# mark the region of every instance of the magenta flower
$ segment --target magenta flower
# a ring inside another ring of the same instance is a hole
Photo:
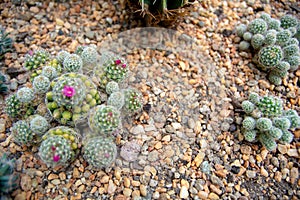
[[[71,86],[69,86],[65,85],[62,92],[63,92],[63,96],[64,94],[65,96],[70,98],[75,95],[75,89]]]
[[[122,64],[122,68],[126,68],[126,64],[124,64],[126,63]]]
[[[58,162],[60,160],[60,156],[58,155],[54,155],[53,157],[53,161],[56,162]]]
[[[116,59],[118,60],[115,60],[115,64],[117,65],[121,64],[121,60],[120,59]]]

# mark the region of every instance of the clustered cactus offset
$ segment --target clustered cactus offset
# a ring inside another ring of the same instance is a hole
[[[251,21],[247,26],[244,24],[237,26],[236,31],[237,35],[244,39],[239,44],[240,50],[246,50],[252,47],[255,51],[254,61],[259,69],[268,72],[268,80],[275,85],[281,85],[282,79],[288,75],[289,71],[293,71],[297,70],[300,64],[300,57],[299,42],[296,37],[300,23],[298,19],[291,15],[284,15],[279,20],[271,18],[267,13],[262,13],[260,17]]]
[[[242,132],[246,140],[250,142],[260,141],[267,150],[271,151],[276,149],[277,145],[276,141],[283,143],[290,143],[293,139],[293,134],[289,130],[295,129],[300,127],[300,118],[295,110],[283,110],[282,102],[277,98],[269,96],[261,97],[255,93],[250,93],[248,100],[242,101],[242,107],[246,114],[246,115],[242,123]]]
[[[0,197],[3,197],[4,200],[6,196],[7,195],[13,191],[18,188],[19,184],[19,175],[18,175],[14,172],[15,164],[14,166],[14,161],[8,159],[6,154],[3,154],[0,160]]]

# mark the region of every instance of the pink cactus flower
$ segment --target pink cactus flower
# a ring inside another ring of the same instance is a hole
[[[108,116],[112,117],[113,113],[111,111],[110,113],[109,111]]]
[[[121,64],[121,60],[120,59],[116,59],[118,60],[115,60],[115,64],[117,65]]]
[[[109,158],[109,153],[106,153],[104,154],[105,158]]]
[[[64,94],[65,96],[70,98],[74,96],[76,92],[74,88],[71,86],[69,86],[65,85],[62,92],[63,92],[63,96]]]
[[[31,50],[27,53],[31,56],[33,55],[33,51]]]
[[[126,64],[124,64],[126,63],[122,64],[122,68],[126,68]]]
[[[53,157],[53,161],[56,162],[58,162],[60,160],[60,156],[58,155],[54,155]]]

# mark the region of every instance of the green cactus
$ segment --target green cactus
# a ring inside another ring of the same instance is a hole
[[[56,57],[57,61],[61,64],[63,64],[66,57],[70,56],[70,53],[64,50],[61,50],[57,55]]]
[[[63,66],[65,70],[65,71],[70,72],[78,72],[82,69],[83,63],[83,62],[80,56],[76,54],[71,54],[69,55],[65,58],[63,62]]]
[[[239,37],[243,37],[244,34],[247,30],[247,26],[245,24],[241,24],[236,27],[236,32]]]
[[[261,118],[257,119],[256,124],[256,128],[260,131],[267,131],[271,129],[272,127],[272,121],[268,118],[262,117],[264,118]]]
[[[129,71],[129,67],[127,65],[123,60],[117,58],[115,59],[109,59],[109,60],[105,62],[104,66],[104,70],[108,79],[117,82],[117,83],[124,80],[127,76]]]
[[[247,33],[246,31],[243,35],[243,38],[245,41],[249,41],[250,42],[253,36],[253,34],[252,33],[247,31]]]
[[[258,18],[253,20],[249,23],[248,27],[248,31],[254,34],[263,34],[267,31],[268,27],[267,22],[260,18]]]
[[[109,97],[107,101],[107,104],[116,108],[119,110],[121,110],[124,105],[125,101],[124,98],[124,94],[121,92],[115,92],[113,93],[109,96]]]
[[[271,45],[269,46],[264,47],[259,51],[258,55],[258,59],[259,63],[263,65],[263,66],[267,68],[271,68],[277,65],[283,58],[283,53],[280,46],[275,45]]]
[[[34,135],[34,134],[31,130],[29,124],[24,120],[20,120],[16,122],[15,122],[12,127],[11,130],[13,136],[16,142],[21,145],[31,145],[33,141]]]
[[[248,100],[255,105],[259,103],[260,98],[258,94],[253,92],[252,91],[249,95]]]
[[[282,101],[280,99],[272,97],[273,96],[266,96],[262,98],[261,98],[257,106],[258,106],[259,110],[265,115],[263,116],[270,117],[275,117],[281,115],[283,110]]]
[[[261,49],[264,43],[265,39],[265,37],[261,34],[257,34],[253,35],[253,36],[251,40],[251,44],[254,49]]]
[[[274,119],[273,117],[273,122],[274,126],[281,129],[282,130],[286,130],[290,128],[291,124],[290,120],[286,117],[275,117]]]
[[[274,73],[270,72],[272,73],[269,73],[268,78],[269,81],[273,84],[277,86],[281,85],[282,83],[282,78],[273,72]]]
[[[249,130],[254,130],[256,126],[256,120],[253,118],[248,116],[246,117],[245,118],[242,123],[242,127],[246,130],[248,131]]]
[[[277,144],[274,139],[266,134],[260,134],[259,136],[259,140],[262,144],[268,151],[272,151],[276,149],[277,148]]]
[[[290,131],[286,130],[282,130],[282,135],[280,139],[278,140],[282,143],[287,144],[291,143],[294,137],[294,136]]]
[[[300,56],[296,55],[295,56],[291,56],[285,59],[285,61],[289,63],[290,65],[290,71],[295,71],[299,68],[300,62]]]
[[[243,51],[248,50],[250,46],[250,43],[246,41],[241,41],[239,44],[239,49]]]
[[[276,44],[280,45],[281,46],[282,46],[290,40],[292,36],[292,33],[288,30],[285,29],[277,33],[276,38]]]
[[[5,30],[1,28],[0,31],[0,61],[4,56],[4,54],[10,51],[12,51],[12,42],[13,42],[11,38],[7,36],[10,34],[6,33],[5,34]]]
[[[8,89],[7,85],[5,84],[6,80],[6,78],[0,71],[0,93],[2,94],[3,93],[7,93]]]
[[[250,101],[246,100],[242,102],[242,109],[248,114],[249,114],[254,111],[255,105]]]
[[[19,185],[19,175],[17,175],[14,171],[15,165],[13,160],[10,160],[8,159],[6,154],[3,154],[0,160],[0,198],[1,196],[3,197],[7,194],[8,194],[15,190]]]
[[[288,58],[289,57],[298,55],[299,51],[299,46],[295,44],[291,44],[291,45],[286,46],[282,48],[284,55],[285,58]]]
[[[34,92],[31,88],[25,87],[18,89],[17,93],[16,94],[17,99],[21,102],[24,103],[28,103],[32,102],[32,101],[34,98]]]
[[[268,21],[269,23],[271,19],[272,19],[270,15],[268,13],[262,12],[260,16],[260,18],[264,20],[264,21],[268,23]]]
[[[254,142],[256,140],[257,132],[256,130],[247,130],[243,132],[244,136],[246,141],[250,142]]]
[[[281,129],[274,127],[271,128],[271,129],[266,132],[266,134],[272,138],[276,139],[280,139],[282,137],[282,133],[283,134]]]
[[[111,81],[107,83],[106,88],[106,92],[107,94],[111,94],[115,92],[118,92],[120,89],[118,83],[114,81]]]
[[[79,53],[81,54],[79,54],[82,59],[84,65],[91,64],[92,64],[96,63],[99,56],[99,55],[95,47],[89,46],[85,46],[87,47],[83,47],[81,52]]]
[[[291,15],[285,15],[280,18],[281,26],[282,28],[287,29],[291,27],[296,27],[298,25],[298,21],[297,18]]]
[[[140,91],[137,90],[133,88],[128,88],[123,91],[124,95],[124,100],[125,100],[124,104],[123,109],[127,114],[134,114],[138,112],[142,109],[143,105],[143,97]]]
[[[47,76],[40,75],[36,77],[35,77],[32,84],[33,88],[35,92],[35,93],[39,94],[43,94],[47,92],[49,90],[50,86],[50,82],[49,78],[45,77]]]
[[[112,106],[100,105],[91,110],[89,117],[89,125],[92,131],[96,133],[105,134],[111,133],[119,127],[121,121],[120,118],[120,113],[116,108]]]
[[[42,70],[41,76],[42,75],[46,77],[50,80],[52,80],[57,77],[58,73],[55,67],[51,66],[44,66]]]
[[[288,71],[290,68],[290,64],[289,63],[285,61],[282,61],[280,62],[276,65],[274,69],[276,70],[283,71]]]
[[[278,19],[274,19],[272,18],[268,23],[268,28],[269,30],[273,30],[280,31],[281,29],[281,23]]]
[[[116,157],[117,152],[117,148],[114,142],[110,139],[108,138],[96,137],[88,140],[84,147],[83,152],[83,156],[86,161],[91,165],[96,168],[102,168],[110,166],[114,161]]]
[[[25,59],[24,66],[27,70],[35,70],[39,68],[48,61],[50,60],[50,54],[46,51],[42,49],[41,49],[34,52],[30,51],[29,54],[27,54]]]
[[[5,111],[9,116],[15,118],[13,117],[17,117],[20,113],[21,105],[21,103],[16,96],[16,94],[14,94],[10,95],[7,99],[6,97],[5,103],[6,107],[5,105]]]
[[[30,121],[30,127],[31,131],[38,135],[42,135],[49,129],[50,125],[45,117],[43,117],[39,115],[34,115]]]
[[[269,29],[266,33],[264,42],[265,44],[266,45],[274,45],[276,43],[276,39],[277,31],[272,29],[270,31]]]

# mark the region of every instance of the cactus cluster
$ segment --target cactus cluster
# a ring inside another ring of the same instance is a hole
[[[116,157],[117,153],[117,148],[115,143],[109,138],[100,137],[96,137],[88,140],[84,147],[83,152],[84,152],[83,156],[86,161],[94,167],[97,168],[109,167]]]
[[[18,175],[14,172],[15,164],[14,166],[14,161],[8,159],[6,154],[3,154],[0,160],[0,198],[6,199],[6,195],[7,195],[13,191],[18,188],[19,184],[19,175]]]
[[[43,49],[39,49],[41,50],[34,51],[30,51],[26,56],[24,64],[25,69],[32,71],[36,70],[43,66],[50,58],[50,54],[46,51]]]
[[[68,55],[64,58],[63,65],[64,70],[68,72],[80,72],[81,68],[82,70],[83,62],[80,56],[76,54],[70,54]]]
[[[282,79],[288,75],[289,71],[293,71],[297,70],[300,64],[300,57],[299,42],[296,37],[299,30],[297,29],[300,25],[300,21],[292,15],[284,15],[279,20],[272,18],[267,13],[262,13],[260,17],[253,20],[247,26],[244,24],[237,26],[236,31],[237,35],[243,39],[239,45],[240,50],[246,50],[251,47],[255,50],[255,55],[253,60],[256,64],[258,68],[267,72],[269,81],[275,85],[281,85]]]
[[[270,151],[275,150],[277,146],[277,141],[284,143],[290,143],[293,139],[293,134],[288,130],[294,129],[300,127],[300,118],[295,110],[283,110],[282,102],[278,99],[274,97],[269,96],[261,97],[255,93],[250,93],[248,100],[242,101],[242,107],[246,114],[242,123],[242,132],[244,136],[245,140],[251,142],[260,141],[265,148]]]
[[[0,31],[0,61],[4,56],[4,54],[10,51],[11,51],[12,45],[12,39],[9,37],[8,36],[9,34],[5,32],[5,29],[1,28]]]
[[[40,94],[46,93],[49,90],[50,86],[50,81],[48,77],[41,75],[38,76],[33,79],[32,85],[35,93]]]
[[[16,122],[12,125],[11,132],[16,142],[21,145],[29,145],[32,143],[34,136],[33,132],[31,131],[30,126],[27,121],[23,120],[20,120]]]
[[[80,134],[75,131],[75,129],[63,126],[59,126],[51,129],[43,136],[42,141],[39,150],[39,155],[43,162],[47,164],[47,166],[51,167],[60,166],[66,166],[72,162],[79,153],[80,143]]]
[[[3,94],[1,93],[6,93],[8,90],[8,88],[6,84],[5,85],[6,79],[6,78],[4,74],[0,73],[0,93]]]

